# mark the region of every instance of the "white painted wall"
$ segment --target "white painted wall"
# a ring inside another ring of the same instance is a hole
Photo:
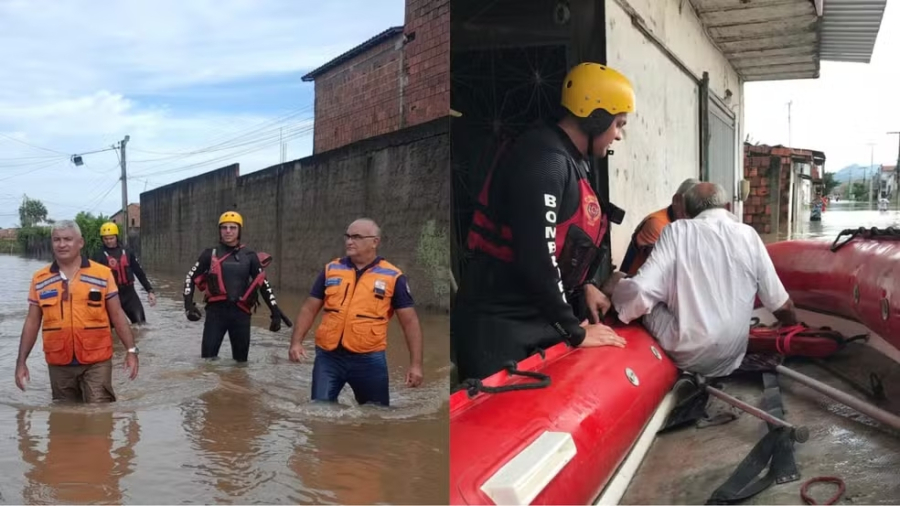
[[[624,73],[634,83],[637,101],[636,112],[629,118],[623,141],[614,144],[615,153],[609,160],[610,201],[628,211],[623,225],[613,226],[611,239],[613,262],[620,265],[634,229],[646,215],[668,205],[677,186],[687,177],[699,177],[699,87],[643,34],[634,27],[629,16],[615,0],[606,0],[607,24],[607,61],[610,66]],[[737,115],[738,127],[735,140],[736,146],[737,181],[743,177],[742,122],[742,85],[735,71],[706,35],[688,0],[629,0],[629,4],[641,15],[649,28],[699,77],[705,71],[709,72],[711,91],[724,98],[726,88],[732,91],[730,106]]]

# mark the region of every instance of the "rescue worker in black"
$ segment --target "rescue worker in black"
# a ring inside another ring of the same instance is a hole
[[[132,324],[141,324],[146,322],[144,309],[136,290],[134,281],[136,277],[148,295],[148,302],[152,308],[156,303],[156,296],[148,279],[142,267],[131,249],[120,245],[118,238],[119,231],[116,223],[108,222],[101,225],[100,234],[104,246],[93,256],[92,260],[110,268],[118,286],[119,296],[123,310]]]
[[[198,260],[188,273],[185,280],[184,306],[188,320],[197,321],[203,316],[193,299],[195,285],[206,293],[205,297],[207,317],[204,326],[201,353],[202,358],[217,358],[225,333],[229,335],[233,359],[238,362],[247,362],[249,353],[251,316],[258,304],[258,293],[262,295],[263,300],[271,312],[270,332],[279,332],[282,320],[290,327],[291,323],[282,313],[276,302],[274,293],[265,275],[264,265],[271,257],[265,254],[258,254],[239,243],[244,220],[237,212],[229,211],[221,215],[219,222],[220,245],[202,252]]]
[[[572,68],[563,83],[561,104],[567,112],[557,123],[543,124],[522,134],[501,157],[483,185],[467,240],[468,261],[450,318],[460,380],[484,378],[498,372],[511,361],[521,361],[536,352],[564,341],[573,346],[625,346],[625,340],[599,321],[611,305],[609,300],[598,288],[603,281],[594,278],[604,260],[599,248],[608,228],[614,206],[602,204],[588,182],[592,155],[605,156],[613,142],[621,139],[621,131],[635,106],[634,91],[628,79],[614,69],[595,63],[582,63]],[[573,295],[582,300],[573,303]]]

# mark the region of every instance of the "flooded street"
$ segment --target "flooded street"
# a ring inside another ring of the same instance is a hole
[[[832,201],[818,222],[809,220],[809,210],[804,211],[796,222],[794,228],[789,237],[784,230],[777,238],[774,234],[763,235],[764,242],[771,242],[777,240],[814,238],[822,237],[834,239],[842,230],[862,227],[869,228],[873,227],[884,228],[891,226],[900,227],[900,209],[898,209],[896,201],[892,201],[888,211],[878,211],[874,204],[871,208],[867,202]]]
[[[200,360],[200,341],[203,322],[191,323],[183,316],[179,277],[150,276],[159,295],[157,307],[149,307],[144,291],[138,288],[149,322],[136,330],[136,341],[141,350],[139,378],[130,383],[124,373],[123,347],[115,336],[113,384],[119,399],[115,404],[91,407],[51,406],[50,383],[39,339],[28,360],[32,380],[24,394],[14,386],[14,372],[30,277],[44,262],[0,254],[0,270],[6,274],[0,288],[0,503],[239,503],[407,503],[428,504],[445,503],[448,495],[448,433],[449,317],[419,313],[424,333],[424,384],[413,390],[402,384],[408,363],[406,344],[395,317],[392,322],[387,356],[391,377],[391,408],[357,407],[347,386],[337,406],[309,403],[312,363],[312,335],[305,340],[310,359],[297,365],[287,359],[291,328],[268,332],[268,310],[263,306],[254,317],[249,363],[240,366],[233,361],[227,336],[215,363]],[[280,304],[293,321],[306,294],[278,293]]]

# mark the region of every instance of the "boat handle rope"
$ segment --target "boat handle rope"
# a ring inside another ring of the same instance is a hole
[[[834,495],[826,502],[821,504],[828,505],[832,505],[836,503],[845,492],[845,484],[841,478],[830,476],[822,476],[813,478],[805,482],[802,486],[800,491],[802,500],[808,505],[818,505],[818,503],[808,495],[808,490],[810,486],[816,483],[831,483],[837,485],[838,489]]]
[[[475,396],[481,392],[494,394],[503,392],[544,388],[550,385],[551,381],[550,377],[546,374],[530,371],[522,371],[517,369],[517,362],[511,361],[503,368],[512,376],[514,375],[527,377],[539,380],[534,382],[517,384],[505,385],[493,387],[485,386],[480,379],[467,379],[463,384],[467,391],[470,398]]]
[[[776,351],[782,355],[787,355],[791,354],[790,340],[795,336],[804,337],[819,337],[831,339],[837,343],[841,349],[849,343],[860,340],[867,341],[869,336],[866,334],[862,334],[846,338],[840,333],[828,327],[812,328],[803,323],[788,326],[772,327],[761,325],[758,317],[752,317],[751,322],[750,335],[758,337],[775,337]]]
[[[882,229],[875,227],[868,228],[862,227],[854,229],[847,229],[843,230],[839,233],[831,247],[831,251],[835,252],[842,247],[858,236],[860,236],[871,239],[883,238],[888,239],[894,238],[895,239],[900,238],[900,229],[893,227],[889,227]],[[850,236],[843,242],[838,244],[839,240],[844,236]]]

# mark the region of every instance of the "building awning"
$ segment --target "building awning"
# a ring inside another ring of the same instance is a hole
[[[713,40],[745,81],[760,81],[819,78],[820,61],[834,61],[868,63],[872,54],[887,0],[691,0],[700,20]]]

